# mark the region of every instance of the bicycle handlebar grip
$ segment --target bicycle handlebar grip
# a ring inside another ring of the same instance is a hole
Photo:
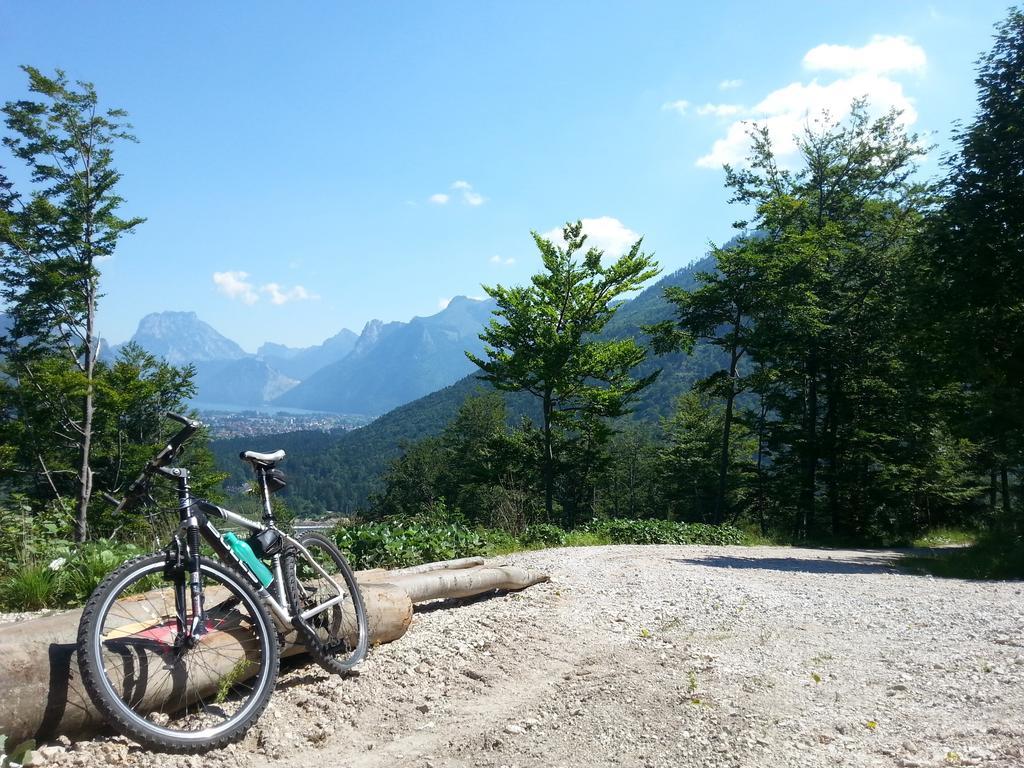
[[[166,412],[165,416],[182,424],[193,429],[199,429],[202,425],[201,421],[191,419],[172,412]]]

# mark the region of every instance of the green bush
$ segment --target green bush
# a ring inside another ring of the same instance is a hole
[[[54,607],[60,603],[59,582],[56,571],[43,562],[14,569],[0,581],[0,600],[5,608],[18,611],[33,611]]]
[[[475,531],[460,523],[442,523],[434,521],[423,521],[414,519],[391,520],[339,527],[334,533],[336,542],[355,568],[396,568],[481,554],[484,549],[484,539]]]
[[[535,547],[558,547],[565,546],[566,542],[566,531],[556,525],[545,523],[538,523],[527,527],[522,537],[522,541],[528,546]]]
[[[0,581],[0,606],[8,610],[29,611],[51,608],[71,607],[83,604],[105,576],[125,561],[143,551],[134,545],[103,540],[74,545],[59,540],[49,542],[44,554],[42,545],[36,548],[31,559],[9,568],[7,573]]]
[[[700,523],[683,523],[664,520],[647,519],[643,520],[611,519],[591,523],[586,530],[615,544],[691,544],[714,545],[739,545],[744,543],[744,535],[742,531],[732,526],[725,525],[717,526]]]
[[[512,534],[500,529],[478,527],[476,531],[483,541],[483,550],[480,554],[487,556],[494,556],[503,555],[523,550],[525,543]]]

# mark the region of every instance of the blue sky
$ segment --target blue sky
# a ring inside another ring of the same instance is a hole
[[[974,109],[974,60],[991,45],[992,26],[1006,14],[1005,2],[709,3],[658,2],[90,3],[0,0],[0,99],[25,96],[24,63],[94,82],[105,105],[127,109],[140,142],[117,149],[126,214],[148,219],[103,268],[100,332],[112,342],[125,341],[146,312],[189,309],[252,352],[263,340],[305,346],[374,318],[397,321],[435,313],[452,295],[482,296],[481,284],[525,282],[540,264],[529,231],[549,232],[569,219],[585,218],[596,242],[613,252],[639,234],[667,272],[689,263],[706,251],[708,241],[724,242],[738,213],[727,205],[720,162],[742,157],[742,119],[768,119],[782,142],[808,113],[864,93],[878,105],[903,106],[910,126],[939,144],[923,170],[935,174],[954,119],[969,119]]]

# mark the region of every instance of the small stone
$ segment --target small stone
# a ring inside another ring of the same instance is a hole
[[[525,729],[517,724],[509,724],[505,726],[504,732],[509,734],[516,735],[520,735],[525,733]]]
[[[430,710],[430,706],[425,703],[417,706],[416,709],[420,712],[424,714],[428,713]]]
[[[47,763],[48,759],[42,754],[40,750],[30,750],[25,753],[22,763],[23,768],[33,768],[37,766],[41,766]]]

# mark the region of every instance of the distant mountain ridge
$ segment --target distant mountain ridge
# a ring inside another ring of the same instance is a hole
[[[478,353],[484,348],[479,335],[496,305],[493,300],[482,301],[460,296],[453,298],[443,311],[428,317],[415,317],[408,323],[368,323],[351,353],[340,360],[321,369],[274,401],[275,405],[313,410],[378,415],[451,384],[475,368],[465,355],[466,349]]]
[[[249,356],[238,344],[219,333],[210,325],[200,320],[195,312],[164,311],[147,315],[140,320],[138,327],[131,340],[149,352],[175,365],[216,360],[238,360]]]
[[[457,297],[442,310],[430,317],[415,317],[407,323],[370,320],[359,335],[345,328],[316,347],[298,348],[267,342],[253,356],[191,312],[159,312],[144,316],[131,340],[150,352],[176,365],[191,363],[196,366],[197,402],[210,406],[235,407],[289,407],[315,411],[375,416],[454,382],[473,368],[463,352],[481,347],[478,337],[494,306],[493,302]]]
[[[318,370],[347,356],[357,344],[360,336],[346,328],[326,340],[322,344],[306,348],[293,348],[269,342],[262,345],[257,351],[257,356],[287,376],[300,381],[306,379]]]

